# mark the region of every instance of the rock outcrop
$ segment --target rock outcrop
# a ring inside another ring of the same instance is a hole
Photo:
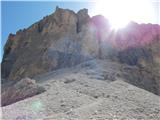
[[[7,42],[4,48],[4,54],[2,64],[2,77],[6,79],[13,80],[19,80],[25,77],[34,77],[34,76],[61,68],[74,66],[82,62],[93,58],[108,59],[116,61],[120,63],[124,63],[132,66],[135,65],[139,67],[141,71],[148,71],[149,75],[153,77],[149,78],[142,77],[141,79],[150,79],[157,83],[157,85],[160,85],[160,79],[159,75],[160,71],[160,26],[152,24],[139,24],[132,22],[130,23],[124,28],[116,31],[111,28],[106,18],[100,15],[92,17],[88,15],[88,9],[83,9],[76,13],[73,11],[66,9],[59,8],[57,7],[54,13],[50,15],[45,17],[41,20],[28,28],[23,30],[19,30],[16,35],[10,34]],[[141,76],[143,74],[137,74]]]
[[[32,77],[39,74],[54,70],[59,68],[72,66],[91,58],[89,55],[96,56],[98,53],[98,45],[96,42],[96,38],[90,29],[88,29],[89,24],[88,22],[90,18],[88,14],[86,9],[80,10],[77,14],[70,10],[65,9],[57,8],[55,12],[49,16],[44,17],[44,19],[34,24],[28,28],[17,32],[16,35],[10,34],[10,35],[4,49],[4,54],[2,64],[2,77],[13,80],[19,80],[24,77]]]
[[[36,84],[35,80],[27,78],[25,78],[16,83],[12,85],[7,87],[5,85],[5,87],[3,86],[1,97],[1,105],[4,106],[14,103],[18,101],[26,99],[26,98],[34,96],[39,94],[45,91],[45,89],[37,84]]]

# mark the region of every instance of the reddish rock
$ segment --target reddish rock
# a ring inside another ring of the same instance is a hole
[[[24,99],[30,97],[35,96],[33,95],[37,95],[45,91],[45,89],[44,88],[37,85],[35,81],[35,80],[27,78],[25,78],[16,83],[12,85],[6,86],[2,89],[1,100],[1,105],[4,106],[11,104]]]

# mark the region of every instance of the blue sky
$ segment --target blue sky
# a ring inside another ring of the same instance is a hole
[[[26,28],[43,18],[43,17],[52,13],[53,13],[57,5],[58,6],[62,8],[65,8],[73,10],[76,12],[81,9],[84,8],[92,9],[92,3],[86,2],[34,2],[20,1],[22,2],[3,1],[1,4],[2,17],[1,20],[2,25],[1,46],[1,51],[0,60],[1,62],[3,52],[3,48],[7,40],[9,34],[11,33],[15,33],[20,29]]]

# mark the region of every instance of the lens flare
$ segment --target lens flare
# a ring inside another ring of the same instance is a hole
[[[41,101],[36,101],[34,102],[33,102],[31,106],[34,111],[37,112],[42,110],[43,109],[43,105]]]
[[[151,23],[155,22],[155,18],[154,16],[155,12],[152,5],[151,0],[98,0],[97,2],[96,0],[95,8],[93,12],[95,12],[95,14],[100,14],[104,16],[109,20],[111,25],[113,29],[121,28],[125,27],[130,21],[134,21],[140,23]]]

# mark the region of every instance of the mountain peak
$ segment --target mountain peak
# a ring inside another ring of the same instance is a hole
[[[140,56],[135,55],[135,59],[133,63],[136,64],[139,58],[143,58],[146,54],[153,57],[151,50],[146,47],[155,42],[152,41],[159,41],[160,32],[159,31],[160,26],[156,25],[148,24],[138,24],[134,22],[131,23],[125,28],[116,32],[111,29],[109,22],[104,16],[100,15],[95,16],[91,17],[88,14],[88,10],[84,8],[80,10],[76,13],[74,11],[67,9],[62,9],[57,6],[55,12],[51,15],[48,16],[24,30],[21,30],[16,33],[16,35],[10,35],[7,42],[5,46],[3,59],[2,64],[2,76],[7,79],[15,80],[20,79],[24,77],[32,77],[36,75],[54,70],[61,68],[68,67],[78,64],[86,60],[93,58],[101,58],[114,59],[122,61],[128,63],[132,63],[130,59],[122,54],[129,49],[136,49],[138,48],[147,49],[146,53],[142,52]],[[158,47],[154,48],[154,53],[158,54]],[[158,42],[157,46],[160,44]],[[120,57],[123,56],[124,58]]]

